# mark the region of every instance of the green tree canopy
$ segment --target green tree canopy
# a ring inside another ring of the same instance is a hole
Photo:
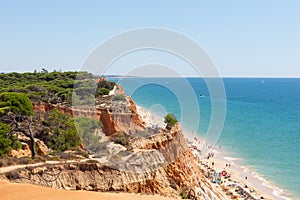
[[[31,102],[28,97],[24,94],[23,93],[9,92],[5,92],[0,94],[0,114],[4,114],[8,112],[11,112],[15,114],[28,116],[33,114],[33,106]]]
[[[0,122],[0,157],[4,155],[8,154],[11,149],[17,149],[21,148],[21,144],[17,138],[15,136],[9,135],[8,134],[10,131],[10,127],[6,124]]]
[[[8,133],[10,129],[8,125],[0,122],[0,156],[2,156],[6,154],[10,151],[11,147],[11,145],[12,141],[4,135],[6,135]]]

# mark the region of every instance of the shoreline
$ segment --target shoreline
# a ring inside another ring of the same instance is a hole
[[[258,199],[262,197],[266,199],[291,200],[293,194],[288,195],[288,191],[284,190],[280,188],[274,183],[267,180],[263,175],[258,173],[246,166],[238,162],[242,159],[238,158],[230,157],[230,154],[224,152],[224,150],[220,148],[216,144],[215,148],[211,148],[212,146],[208,142],[194,134],[190,134],[187,130],[183,130],[186,140],[196,159],[200,160],[199,166],[205,171],[205,165],[211,168],[212,162],[216,171],[223,171],[224,169],[230,173],[232,178],[229,178],[239,184],[236,184],[243,188],[255,198]],[[137,105],[138,112],[147,125],[156,124],[162,125],[163,117],[157,115],[152,113],[146,109],[142,107]],[[207,159],[206,155],[201,155],[198,150],[208,152],[213,152],[213,156]],[[223,192],[221,186],[219,187],[213,183],[217,187],[219,191]],[[193,135],[195,138],[187,138],[187,135]],[[191,148],[191,145],[195,145],[197,149]],[[222,186],[226,186],[226,178],[225,182]]]
[[[216,149],[211,149],[214,156],[212,156],[208,159],[203,155],[199,154],[199,152],[193,148],[191,149],[195,156],[201,160],[201,167],[204,169],[213,169],[218,172],[222,172],[224,170],[231,175],[230,179],[233,180],[229,183],[235,182],[241,187],[255,198],[258,199],[262,197],[265,199],[275,199],[290,200],[293,198],[285,194],[285,190],[280,188],[274,183],[270,182],[264,178],[264,176],[256,172],[248,167],[242,165],[238,162],[242,159],[230,157],[222,152],[222,149],[214,150]],[[226,182],[222,186],[227,186],[228,179],[221,179]],[[195,147],[197,142],[189,140],[190,144],[195,145]],[[198,137],[196,141],[205,142],[203,139]],[[211,145],[205,145],[201,144],[199,147],[201,146],[205,148]],[[247,188],[244,186],[247,185]],[[220,185],[221,191],[222,189]]]

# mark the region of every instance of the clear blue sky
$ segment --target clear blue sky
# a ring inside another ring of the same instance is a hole
[[[114,0],[108,1],[65,1],[61,0],[35,1],[0,0],[0,72],[19,71],[32,71],[43,67],[48,69],[77,70],[88,55],[97,45],[109,37],[130,29],[142,27],[161,27],[176,30],[192,38],[204,47],[216,65],[222,76],[275,76],[300,77],[300,1],[281,0],[215,1],[158,1],[118,1]]]

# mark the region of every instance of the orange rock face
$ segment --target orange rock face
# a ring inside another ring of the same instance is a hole
[[[112,111],[109,106],[105,107],[91,106],[90,107],[84,106],[71,107],[63,105],[58,104],[56,105],[44,103],[33,103],[34,107],[34,111],[47,112],[52,111],[50,110],[56,109],[62,113],[67,114],[70,116],[77,117],[82,116],[92,118],[98,120],[100,120],[103,125],[103,132],[108,136],[112,135],[117,132],[122,130],[124,132],[128,134],[133,132],[140,131],[144,131],[144,123],[141,119],[137,112],[136,106],[132,98],[129,98],[129,110],[122,108],[125,111],[121,113]],[[121,93],[123,90],[121,88]]]
[[[108,109],[105,109],[101,111],[100,120],[102,122],[103,126],[103,132],[108,136],[113,134],[120,130],[112,116],[112,115],[109,111]]]

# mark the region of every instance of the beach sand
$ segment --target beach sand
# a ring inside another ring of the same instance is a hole
[[[287,197],[281,196],[282,190],[272,185],[268,182],[261,176],[245,167],[240,166],[238,163],[239,159],[229,157],[223,154],[221,147],[215,147],[219,149],[211,149],[211,146],[202,139],[198,138],[194,141],[189,140],[190,146],[193,145],[205,152],[211,151],[214,155],[209,157],[202,155],[196,149],[192,148],[191,149],[193,153],[201,162],[200,167],[206,170],[209,168],[217,171],[218,173],[224,170],[232,176],[226,179],[222,178],[223,182],[222,186],[218,184],[214,184],[221,192],[223,186],[227,186],[229,189],[228,184],[240,186],[244,190],[250,194],[256,199],[260,199],[262,197],[265,199],[281,199],[290,200]],[[235,187],[230,189],[234,191]]]
[[[136,105],[138,114],[139,114],[144,122],[145,122],[146,126],[146,127],[150,127],[155,128],[153,127],[158,127],[162,128],[166,126],[165,125],[163,117],[161,117],[150,112],[146,109],[140,106]]]
[[[48,188],[40,186],[25,184],[13,183],[9,183],[5,181],[0,180],[0,200],[18,200],[22,199],[23,200],[92,200],[96,199],[115,200],[154,200],[158,199],[165,200],[172,200],[174,199],[156,195],[144,195],[140,194],[120,193],[104,193],[100,192],[80,191],[69,191],[56,189],[52,188]]]

